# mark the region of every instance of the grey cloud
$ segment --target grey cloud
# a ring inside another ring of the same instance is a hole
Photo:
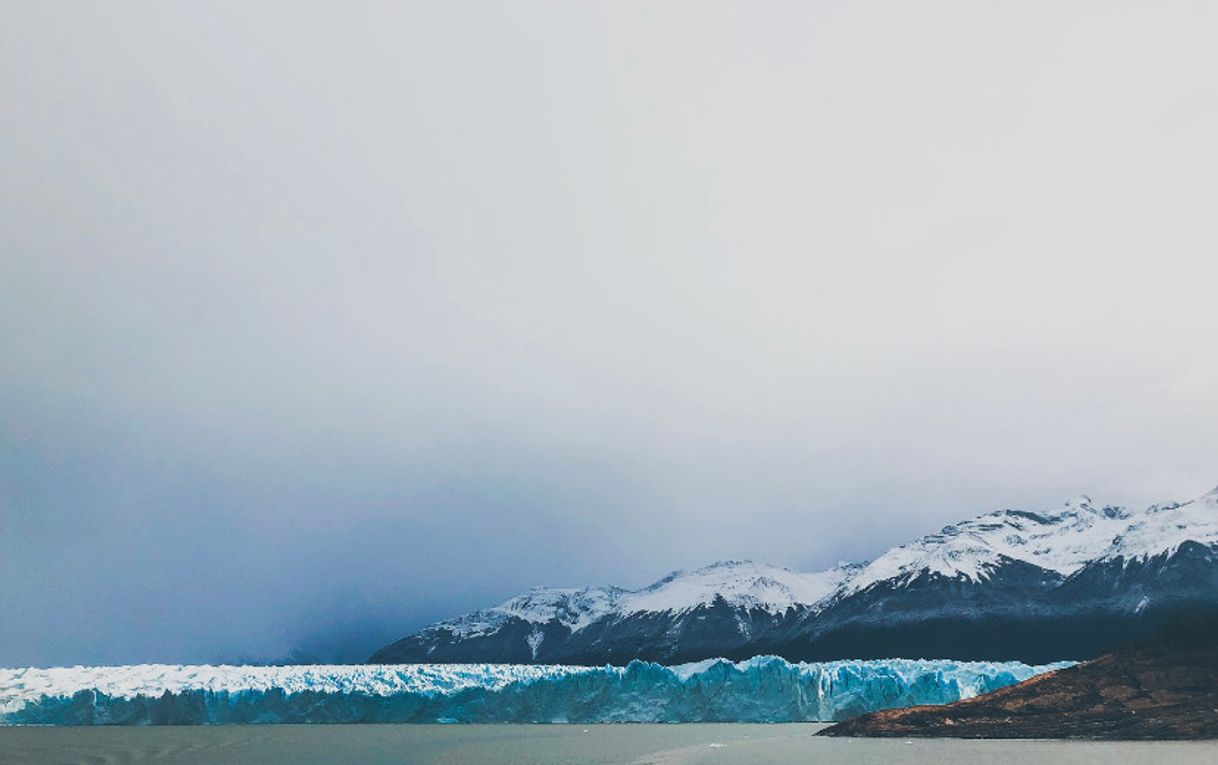
[[[864,556],[955,519],[1002,505],[1045,506],[1081,491],[1132,504],[1197,495],[1214,485],[1218,431],[1218,349],[1213,304],[1218,111],[1214,13],[1195,3],[934,4],[364,4],[326,9],[230,2],[195,6],[128,2],[103,5],[8,4],[0,47],[0,614],[0,665],[269,657],[300,648],[352,659],[378,640],[536,584],[643,583],[672,568],[739,556],[806,568]]]

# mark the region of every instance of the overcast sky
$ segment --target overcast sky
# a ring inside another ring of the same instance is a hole
[[[1198,496],[1218,481],[1218,7],[1210,2],[529,2],[338,4],[0,2],[0,665],[275,658],[297,648],[350,661],[428,621],[499,601],[530,585],[643,584],[673,569],[739,556],[807,569],[868,556],[954,520],[1003,507],[1048,508],[1078,493],[1129,505]]]

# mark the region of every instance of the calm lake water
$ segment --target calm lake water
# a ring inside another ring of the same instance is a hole
[[[1093,743],[1089,742],[876,740],[812,738],[822,725],[675,724],[671,725],[495,725],[259,726],[102,728],[0,728],[0,764],[85,763],[96,765],[151,763],[271,765],[286,764],[319,765],[683,765],[687,763],[715,763],[721,765],[837,765],[1065,765],[1133,763],[1140,765],[1212,765],[1218,762],[1218,743]]]

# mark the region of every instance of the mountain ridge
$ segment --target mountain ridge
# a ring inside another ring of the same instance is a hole
[[[503,603],[431,625],[375,652],[369,662],[490,661],[600,663],[641,659],[672,662],[773,653],[796,661],[893,656],[1027,660],[1084,659],[1111,645],[1077,633],[1099,628],[1111,631],[1114,640],[1139,635],[1179,610],[1218,603],[1218,492],[1218,487],[1192,501],[1156,504],[1142,510],[1096,504],[1084,494],[1046,512],[1005,509],[970,518],[890,549],[869,561],[809,573],[747,560],[722,561],[687,571],[677,570],[637,591],[616,587],[534,588]],[[1025,633],[1038,648],[1021,649],[1014,636]],[[1061,640],[1036,634],[1036,630],[1065,631]],[[981,640],[981,647],[963,644],[966,635]],[[1014,655],[989,655],[994,651],[1015,651]]]

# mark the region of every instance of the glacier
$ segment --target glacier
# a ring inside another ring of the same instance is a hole
[[[758,722],[836,721],[878,709],[953,702],[986,693],[1048,671],[1068,666],[1070,662],[1033,666],[1015,662],[960,662],[937,660],[887,660],[790,663],[778,657],[764,656],[736,663],[721,658],[670,667],[636,660],[624,667],[482,664],[351,665],[335,666],[222,666],[136,665],[131,666],[0,669],[0,725],[90,725],[314,723],[457,723]]]

